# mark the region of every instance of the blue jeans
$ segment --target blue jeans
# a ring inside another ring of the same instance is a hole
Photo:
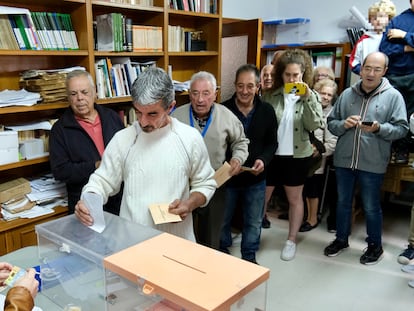
[[[337,167],[335,168],[337,183],[338,198],[337,205],[337,214],[336,218],[337,226],[337,230],[336,237],[343,241],[348,241],[348,237],[351,232],[352,205],[355,187],[358,182],[363,208],[365,212],[367,239],[368,244],[374,244],[377,246],[382,246],[382,212],[380,200],[380,192],[384,174],[371,173],[364,171]]]
[[[226,201],[223,224],[222,225],[220,243],[220,249],[225,251],[232,245],[231,226],[233,215],[238,205],[242,208],[243,218],[241,249],[242,258],[248,260],[253,260],[260,244],[261,228],[264,208],[265,190],[266,185],[264,180],[254,185],[243,187],[226,187]]]

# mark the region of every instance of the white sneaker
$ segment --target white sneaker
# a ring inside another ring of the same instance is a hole
[[[412,280],[408,282],[408,285],[413,288],[414,288],[414,280]]]
[[[290,261],[291,260],[295,257],[296,249],[296,243],[293,242],[289,240],[287,240],[283,249],[281,253],[281,259],[286,261]]]
[[[414,273],[414,265],[405,265],[401,267],[401,270],[406,273]]]

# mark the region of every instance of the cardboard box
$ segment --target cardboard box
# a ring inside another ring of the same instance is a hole
[[[19,161],[19,152],[17,147],[13,148],[3,149],[0,149],[0,165],[3,165],[11,163],[15,163]]]
[[[270,274],[269,269],[212,249],[166,233],[159,235],[105,258],[104,263],[105,268],[137,284],[144,296],[159,298],[154,300],[152,305],[143,307],[135,306],[135,310],[157,310],[162,307],[166,310],[217,311],[230,310],[266,310],[266,282]],[[168,310],[165,305],[169,306]]]
[[[19,148],[18,139],[18,135],[17,131],[1,131],[0,134],[0,165],[2,165],[10,163],[14,163],[19,161],[18,146]]]
[[[32,139],[26,140],[22,142],[19,149],[21,154],[23,158],[27,159],[27,160],[36,158],[41,157],[46,155],[44,151],[44,144],[43,140],[38,138],[36,138]]]
[[[0,184],[0,203],[3,203],[13,198],[17,198],[22,197],[22,196],[31,192],[31,187],[29,181],[24,178],[19,178]]]

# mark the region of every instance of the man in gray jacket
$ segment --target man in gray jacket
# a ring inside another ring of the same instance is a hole
[[[328,117],[328,128],[338,139],[334,155],[334,162],[336,174],[338,194],[337,211],[337,228],[336,239],[325,248],[324,254],[330,257],[338,255],[342,251],[349,247],[348,238],[350,234],[352,214],[352,203],[356,184],[359,184],[362,202],[365,213],[368,247],[360,258],[360,263],[368,265],[377,263],[381,258],[383,253],[382,244],[382,213],[380,199],[380,190],[390,157],[392,141],[405,136],[408,131],[408,125],[405,104],[402,95],[394,88],[384,76],[388,65],[388,58],[383,52],[375,52],[368,54],[363,63],[360,74],[361,80],[343,92],[337,100],[331,113]]]

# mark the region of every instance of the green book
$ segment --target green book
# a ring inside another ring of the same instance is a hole
[[[34,48],[30,45],[30,41],[27,35],[27,33],[25,29],[25,24],[23,20],[23,16],[21,15],[14,15],[12,16],[20,32],[21,36],[23,39],[26,49],[30,50]]]

